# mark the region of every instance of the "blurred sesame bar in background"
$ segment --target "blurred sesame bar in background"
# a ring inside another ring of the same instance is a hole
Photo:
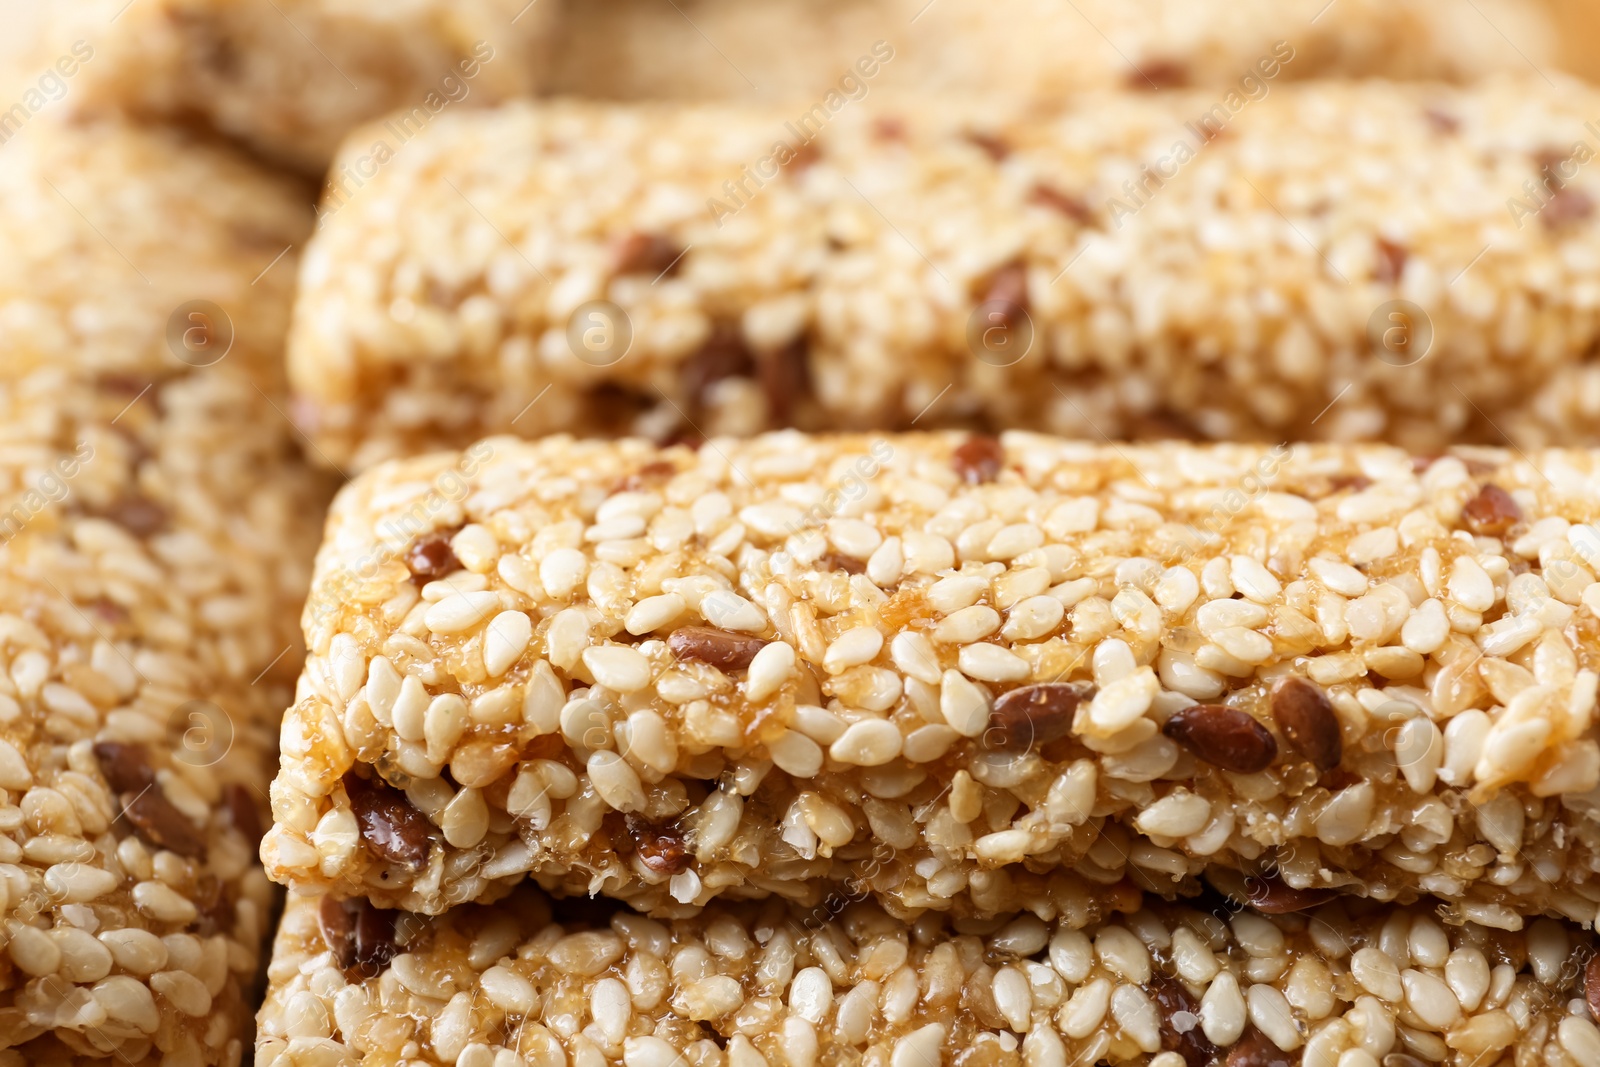
[[[1203,876],[1228,889],[1242,871],[1278,907],[1300,907],[1335,892],[1404,901],[1438,895],[1454,919],[1514,930],[1540,911],[1592,924],[1600,907],[1600,747],[1594,719],[1600,454],[1474,449],[1426,463],[1386,446],[1098,446],[1023,434],[811,438],[792,432],[659,450],[643,441],[489,438],[465,451],[385,464],[352,481],[335,500],[305,615],[309,661],[286,720],[264,859],[270,876],[293,888],[434,914],[466,901],[493,902],[526,876],[570,894],[601,893],[658,914],[682,915],[718,897],[780,896],[815,905],[831,892],[873,896],[897,914],[1066,916],[1081,924],[1140,889],[1191,895]]]
[[[293,624],[305,589],[325,489],[299,462],[287,421],[273,410],[283,392],[280,360],[297,249],[312,221],[298,187],[180,133],[105,122],[66,125],[41,116],[0,151],[0,634],[0,1022],[0,1048],[24,1062],[118,1057],[129,1062],[239,1063],[273,899],[257,857],[276,728],[301,652]]]
[[[61,6],[50,19],[38,57],[41,69],[79,40],[93,51],[69,83],[69,106],[85,113],[119,109],[144,120],[201,124],[237,140],[268,159],[308,172],[322,172],[344,135],[360,123],[390,112],[405,113],[418,129],[444,110],[526,95],[539,86],[548,35],[561,0],[409,0],[381,3],[341,0],[90,0]]]
[[[208,670],[249,682],[299,638],[295,623],[319,529],[323,479],[304,470],[284,402],[283,348],[298,258],[313,221],[298,183],[264,172],[244,158],[179,131],[114,121],[54,122],[43,116],[0,152],[0,387],[5,407],[3,437],[13,449],[35,448],[69,454],[89,435],[97,455],[72,482],[63,502],[43,510],[88,508],[167,548],[169,563],[196,566],[196,576],[168,590],[208,601],[191,652]],[[203,540],[223,555],[208,565],[226,581],[200,580],[199,548],[156,536],[169,527],[207,530]],[[273,669],[291,680],[296,670],[291,656]]]
[[[568,6],[562,25],[563,47],[553,61],[551,91],[599,98],[770,101],[816,99],[833,90],[852,91],[853,66],[881,40],[893,55],[878,74],[853,79],[873,92],[1010,93],[1050,100],[1087,88],[1125,87],[1139,90],[1233,86],[1284,41],[1297,53],[1284,77],[1380,77],[1469,81],[1499,71],[1554,70],[1558,36],[1542,7],[1508,0],[1252,0],[1138,0],[686,0],[590,0]]]
[[[288,357],[298,419],[325,459],[353,468],[499,432],[676,435],[744,434],[772,426],[859,429],[953,426],[1034,428],[1079,437],[1192,436],[1222,440],[1387,439],[1424,453],[1457,442],[1537,444],[1600,442],[1600,370],[1591,362],[1600,333],[1600,180],[1581,161],[1600,148],[1600,93],[1575,80],[1526,77],[1465,89],[1434,85],[1256,82],[1258,93],[1105,93],[1040,110],[943,102],[818,109],[535,103],[445,116],[381,165],[369,155],[376,128],[353,135],[337,170],[372,177],[329,192],[304,265]]]
[[[1427,909],[1330,902],[1305,915],[1152,903],[1083,930],[1033,917],[955,924],[932,914],[909,925],[850,899],[811,909],[779,904],[720,906],[673,923],[554,901],[525,889],[495,908],[467,905],[435,919],[292,896],[274,950],[254,1061],[262,1067],[407,1063],[424,1067],[625,1063],[631,1066],[863,1063],[911,1067],[974,1064],[1286,1067],[1462,1065],[1525,1062],[1553,1067],[1589,1067],[1600,1062],[1600,972],[1592,934],[1546,919],[1521,934],[1442,924]]]

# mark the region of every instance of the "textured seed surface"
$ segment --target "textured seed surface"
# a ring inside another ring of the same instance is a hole
[[[1504,534],[1522,518],[1520,509],[1509,493],[1492,483],[1486,483],[1463,507],[1462,516],[1469,529],[1475,534],[1497,536]]]
[[[1275,683],[1270,692],[1270,705],[1274,720],[1293,749],[1309,760],[1321,771],[1328,771],[1338,766],[1342,760],[1343,742],[1338,719],[1326,694],[1316,684],[1298,676],[1288,676]]]
[[[688,626],[674,630],[668,639],[668,648],[678,657],[707,663],[725,671],[734,671],[747,669],[755,656],[768,642],[760,638],[710,627]]]
[[[431,843],[431,826],[426,816],[412,805],[405,795],[383,782],[350,774],[345,776],[344,784],[363,839],[369,849],[385,859],[414,870],[426,863]]]
[[[303,892],[355,896],[421,914],[499,895],[524,878],[576,896],[598,891],[651,914],[676,914],[724,895],[778,895],[820,904],[850,884],[901,912],[1056,916],[1122,883],[1190,894],[1221,871],[1270,872],[1283,886],[1255,890],[1262,907],[1287,915],[1331,893],[1405,902],[1436,895],[1465,920],[1514,929],[1536,913],[1591,919],[1600,904],[1600,863],[1583,797],[1600,784],[1594,640],[1586,625],[1600,582],[1583,561],[1593,536],[1579,486],[1600,482],[1600,467],[1583,452],[1446,451],[1419,473],[1410,453],[1385,448],[1129,445],[1112,448],[1008,432],[994,481],[966,483],[953,460],[968,434],[819,437],[782,432],[694,450],[639,441],[495,440],[493,457],[443,454],[383,466],[350,484],[335,508],[306,640],[314,655],[283,732],[286,753],[263,850],[272,876]],[[462,552],[490,550],[476,530],[496,529],[499,560],[419,591],[393,566],[350,602],[342,575],[361,573],[386,514],[404,512],[475,462],[464,499]],[[419,845],[402,863],[371,847],[338,778],[353,764],[359,777],[407,783]],[[1507,488],[1528,515],[1504,538],[1470,537],[1451,520],[1485,481]],[[447,632],[417,629],[442,605],[467,596],[490,605],[481,620]],[[525,620],[515,665],[490,656],[503,615]],[[1231,518],[1209,508],[1259,476],[1267,487]],[[829,551],[862,562],[860,574],[837,566]],[[652,463],[662,476],[622,487]]]
[[[1271,733],[1248,713],[1221,705],[1198,704],[1178,710],[1162,728],[1166,736],[1186,747],[1207,762],[1223,769],[1240,773],[1255,773],[1270,767],[1277,755],[1277,744]]]
[[[277,941],[258,1033],[257,1061],[267,1064],[318,1024],[325,1054],[367,1061],[409,1047],[406,1062],[438,1067],[457,1061],[454,1051],[498,1043],[509,1016],[525,1034],[559,1033],[579,1011],[592,1011],[589,1036],[621,1035],[631,1062],[669,1065],[719,1044],[736,1060],[745,1044],[815,1064],[1027,1064],[1015,1044],[1054,1055],[1044,1063],[1127,1067],[1326,1067],[1307,1046],[1285,1054],[1251,1024],[1247,1004],[1284,1012],[1277,1035],[1307,1027],[1322,1052],[1351,1053],[1346,1064],[1418,1067],[1400,1048],[1444,1051],[1417,1058],[1440,1067],[1466,1067],[1451,1056],[1475,1033],[1494,1033],[1509,1048],[1544,1044],[1559,1026],[1576,1033],[1568,1012],[1592,936],[1563,923],[1564,947],[1522,934],[1434,922],[1431,907],[1325,905],[1308,915],[1271,917],[1235,907],[1220,911],[1147,897],[1143,908],[1046,922],[1032,915],[984,924],[933,914],[900,921],[865,901],[834,901],[825,909],[780,901],[714,902],[705,909],[654,919],[595,900],[547,898],[526,884],[491,905],[462,905],[434,918],[393,913],[394,949],[405,955],[344,969],[310,898],[291,897]],[[1445,998],[1460,990],[1472,1002],[1446,1030],[1405,1004],[1369,993],[1374,969],[1398,976],[1401,969]]]
[[[986,745],[1007,750],[1028,749],[1064,738],[1071,732],[1073,717],[1080,703],[1094,696],[1094,687],[1075,683],[1052,683],[1028,686],[1005,693],[995,701],[984,738]]]
[[[298,260],[313,219],[304,189],[212,142],[164,127],[84,117],[36,127],[0,159],[0,304],[29,311],[6,326],[0,382],[0,516],[0,630],[0,863],[3,977],[0,981],[0,1046],[11,1063],[239,1063],[275,904],[252,841],[229,812],[233,788],[266,798],[282,709],[291,703],[300,654],[299,616],[327,499],[325,487],[296,462],[280,359]],[[226,358],[199,368],[182,346],[163,343],[167,323],[198,326],[177,313],[200,296],[221,300],[238,331]],[[97,38],[102,59],[116,49]]]

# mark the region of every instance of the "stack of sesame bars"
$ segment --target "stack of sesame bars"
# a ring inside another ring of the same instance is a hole
[[[1563,31],[1545,7],[1502,0],[1074,0],[408,0],[91,0],[54,12],[0,105],[0,1063],[309,1067],[1600,1067],[1600,178],[1600,89],[1558,70]]]

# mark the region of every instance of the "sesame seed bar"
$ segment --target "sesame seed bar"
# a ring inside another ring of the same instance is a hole
[[[1600,455],[1472,449],[1425,459],[1386,446],[1100,446],[1020,433],[813,437],[790,432],[661,449],[642,441],[490,438],[466,450],[379,465],[336,497],[304,618],[309,661],[284,726],[264,857],[270,877],[294,888],[435,914],[456,903],[496,900],[525,875],[564,893],[604,893],[660,914],[684,914],[720,895],[820,900],[832,886],[851,885],[905,917],[947,907],[967,915],[1080,913],[1098,892],[1194,893],[1208,868],[1247,872],[1298,891],[1446,897],[1461,918],[1514,930],[1539,911],[1593,923],[1600,900],[1600,753],[1594,722]]]
[[[280,404],[284,377],[277,366],[297,245],[309,228],[310,214],[291,186],[180,135],[110,123],[38,124],[0,154],[0,514],[0,1063],[144,1062],[239,1064],[275,895],[257,861],[276,726],[301,653],[292,621],[304,596],[324,488],[299,460]]]
[[[163,565],[189,567],[171,594],[189,603],[167,623],[207,673],[248,682],[272,666],[274,682],[293,682],[296,656],[272,662],[299,640],[297,616],[328,488],[298,465],[281,361],[299,251],[313,220],[296,183],[264,173],[240,157],[175,131],[109,121],[59,123],[42,118],[0,153],[0,443],[0,537],[8,540],[40,514],[64,509],[96,514],[156,540]],[[54,465],[76,454],[80,461],[69,478]]]
[[[328,198],[303,271],[288,355],[303,426],[328,458],[348,468],[504,433],[636,434],[660,440],[793,426],[803,429],[1024,428],[1089,438],[1382,439],[1424,452],[1455,442],[1580,445],[1600,441],[1600,373],[1588,358],[1600,335],[1595,176],[1568,158],[1580,143],[1599,151],[1600,91],[1579,82],[1505,79],[1472,89],[1375,83],[1278,84],[1231,116],[1219,93],[1111,93],[1023,109],[949,101],[864,101],[819,120],[795,109],[539,103],[444,117],[355,189]],[[371,138],[356,134],[344,159],[358,163]],[[1564,186],[1539,185],[1554,166]]]
[[[1441,924],[1427,909],[1333,903],[1306,914],[1266,915],[1238,908],[1155,904],[1084,929],[1024,916],[963,925],[935,916],[907,925],[860,901],[815,910],[772,903],[717,906],[696,917],[662,923],[625,911],[592,916],[524,889],[499,906],[468,905],[433,919],[293,897],[275,945],[268,998],[260,1014],[255,1061],[263,1067],[298,1067],[331,1063],[502,1064],[623,1063],[631,1066],[880,1063],[903,1067],[988,1063],[1140,1065],[1144,1067],[1450,1065],[1584,1067],[1600,1061],[1600,969],[1592,936],[1550,919],[1519,933]]]
[[[118,111],[155,122],[200,122],[278,163],[321,177],[343,136],[358,125],[387,114],[404,127],[419,130],[444,110],[526,95],[536,87],[545,64],[544,49],[560,0],[417,0],[388,4],[349,3],[338,0],[157,0],[130,5],[123,0],[88,0],[56,7],[35,58],[41,72],[63,74],[73,110],[91,113]]]
[[[1328,8],[1323,0],[1245,0],[1235,2],[1076,0],[1070,5],[1021,0],[864,0],[823,4],[802,0],[683,0],[671,6],[648,0],[592,0],[568,6],[561,29],[563,46],[553,60],[551,91],[614,99],[819,99],[832,90],[849,92],[852,67],[876,40],[893,46],[893,61],[865,81],[871,91],[989,93],[998,88],[1047,100],[1088,88],[1126,87],[1147,91],[1181,86],[1230,87],[1281,39],[1300,53],[1288,77],[1382,77],[1469,80],[1491,73],[1553,67],[1558,41],[1548,14],[1536,5],[1481,0],[1466,9],[1451,0],[1343,0]]]

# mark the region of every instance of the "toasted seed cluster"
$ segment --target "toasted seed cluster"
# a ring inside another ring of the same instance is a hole
[[[500,896],[524,876],[570,892],[600,892],[662,914],[682,914],[720,895],[819,899],[833,888],[876,895],[893,913],[1085,915],[1100,892],[1190,892],[1208,865],[1267,875],[1294,891],[1334,889],[1402,902],[1430,893],[1450,901],[1454,918],[1512,930],[1539,911],[1592,923],[1600,906],[1595,648],[1600,459],[1588,452],[1467,450],[1427,458],[1380,446],[1094,446],[1028,434],[824,437],[785,433],[661,449],[644,442],[489,439],[467,451],[384,464],[351,483],[335,501],[305,617],[309,663],[284,728],[265,861],[275,881],[423,913]]]
[[[814,103],[838,95],[895,91],[993,94],[997,88],[1050,100],[1069,92],[1112,86],[1152,91],[1184,86],[1233,88],[1279,40],[1292,44],[1297,54],[1284,77],[1382,77],[1469,80],[1492,72],[1554,66],[1555,37],[1545,11],[1534,5],[1482,0],[1466,11],[1447,0],[1345,0],[1327,8],[1324,0],[1246,0],[1230,4],[1148,0],[1132,5],[1109,0],[1075,0],[1069,5],[1016,0],[869,0],[820,6],[803,0],[678,0],[677,9],[648,0],[592,0],[569,5],[562,24],[563,46],[553,58],[552,90],[581,96],[638,99],[749,99],[757,89],[767,98]],[[863,79],[855,65],[877,40],[893,47],[893,59]]]
[[[276,356],[285,328],[295,255],[262,272],[309,229],[310,214],[290,186],[177,135],[102,123],[57,126],[39,118],[0,155],[0,615],[0,1052],[7,1064],[118,1058],[187,1065],[239,1063],[274,895],[257,861],[275,729],[301,654],[292,621],[307,581],[324,487],[294,460]],[[198,298],[223,310],[185,327],[233,337],[225,356],[168,343],[172,311]]]
[[[488,434],[739,435],[778,425],[813,430],[1004,426],[1085,438],[1382,439],[1428,453],[1452,443],[1593,444],[1600,419],[1600,378],[1587,357],[1600,335],[1592,310],[1600,189],[1590,168],[1567,166],[1600,102],[1592,87],[1530,77],[1462,89],[1377,83],[1283,84],[1221,119],[1217,92],[1115,93],[1026,108],[871,97],[838,113],[815,135],[782,109],[545,103],[443,115],[325,221],[306,256],[289,357],[303,425],[327,457],[346,468],[466,443]],[[360,157],[380,130],[352,136],[347,157]]]
[[[393,150],[447,107],[526,95],[540,83],[546,39],[558,5],[515,0],[436,0],[380,5],[340,3],[335,0],[155,0],[124,11],[122,0],[88,0],[54,9],[36,59],[46,69],[67,53],[85,60],[72,78],[70,107],[89,113],[118,111],[155,122],[202,122],[274,160],[321,177],[343,136],[358,124],[387,115],[402,125],[389,139]]]
[[[1426,910],[1331,903],[1308,913],[1272,916],[1220,905],[1212,909],[1156,903],[1083,929],[1032,916],[953,924],[937,915],[907,925],[862,902],[812,909],[780,904],[717,905],[692,918],[661,923],[626,911],[585,919],[525,888],[495,907],[467,905],[433,919],[375,910],[388,932],[375,956],[359,959],[343,907],[292,896],[275,948],[269,997],[261,1013],[256,1062],[266,1067],[393,1062],[554,1067],[567,1063],[624,1063],[629,1067],[857,1063],[928,1067],[943,1063],[1065,1067],[1070,1064],[1261,1067],[1356,1067],[1522,1063],[1582,1067],[1600,1062],[1600,969],[1592,936],[1550,919],[1517,933],[1442,924]]]

